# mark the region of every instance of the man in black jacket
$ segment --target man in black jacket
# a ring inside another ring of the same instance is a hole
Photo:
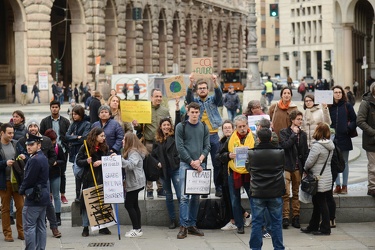
[[[246,168],[251,175],[250,188],[250,201],[252,216],[252,230],[249,244],[251,249],[262,249],[262,228],[264,221],[265,212],[268,210],[270,216],[272,241],[274,249],[285,249],[283,244],[282,221],[283,200],[282,197],[285,193],[285,184],[283,175],[285,159],[284,149],[274,147],[271,142],[271,137],[272,133],[268,128],[263,128],[257,131],[257,135],[260,142],[256,148],[249,150],[249,160],[246,164]]]
[[[68,144],[65,138],[66,133],[70,125],[70,121],[65,117],[61,116],[59,112],[61,108],[59,101],[52,101],[50,104],[51,115],[48,116],[43,119],[40,124],[40,135],[44,135],[46,130],[52,129],[56,132],[57,136],[57,142],[63,149],[66,159],[68,156]],[[67,204],[68,202],[65,196],[66,178],[65,174],[66,168],[66,164],[61,170],[61,182],[60,186],[61,200],[62,203]]]
[[[285,171],[284,175],[285,177],[286,193],[283,198],[284,202],[283,209],[283,228],[287,229],[289,225],[290,207],[290,184],[292,184],[292,226],[296,228],[300,228],[299,217],[300,213],[299,190],[303,168],[308,155],[307,134],[299,128],[302,124],[303,118],[303,114],[297,110],[293,110],[290,114],[291,126],[280,131],[280,146],[285,150]]]
[[[57,156],[50,138],[47,137],[40,134],[39,129],[40,131],[40,126],[38,122],[35,118],[31,118],[28,122],[26,127],[27,127],[28,132],[25,136],[20,138],[17,143],[16,147],[18,152],[20,153],[20,157],[27,162],[30,158],[32,156],[28,153],[26,145],[27,140],[29,139],[31,135],[36,136],[42,137],[41,144],[41,150],[47,158],[49,166],[52,167],[57,165]],[[51,201],[49,199],[49,203],[47,207],[46,215],[48,220],[50,224],[50,228],[54,238],[60,238],[61,234],[58,229],[58,226],[55,211]]]

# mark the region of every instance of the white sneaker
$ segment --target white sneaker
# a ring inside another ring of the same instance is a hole
[[[130,230],[131,231],[125,233],[125,237],[133,238],[134,237],[139,237],[143,235],[142,229],[134,229]]]
[[[244,225],[245,227],[249,227],[251,225],[252,221],[252,215],[250,214],[248,218],[244,218]]]
[[[230,221],[225,225],[225,226],[220,229],[225,231],[229,230],[236,230],[237,228],[237,226]]]

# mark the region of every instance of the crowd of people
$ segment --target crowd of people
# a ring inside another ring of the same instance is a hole
[[[2,224],[5,241],[14,241],[10,225],[13,219],[13,200],[16,206],[18,239],[26,240],[28,246],[45,247],[45,217],[47,217],[54,237],[61,237],[58,227],[61,223],[61,203],[69,203],[65,195],[66,181],[65,170],[68,161],[83,169],[81,175],[75,175],[76,192],[75,201],[79,203],[82,217],[83,237],[89,236],[89,222],[82,193],[83,189],[103,183],[101,156],[121,155],[126,195],[124,204],[132,224],[132,229],[126,233],[125,237],[139,237],[143,235],[138,197],[139,192],[145,189],[147,199],[154,199],[153,182],[147,181],[143,169],[143,161],[149,154],[159,161],[160,177],[156,184],[158,197],[165,197],[170,230],[180,225],[177,239],[184,239],[189,235],[204,236],[204,232],[197,227],[197,217],[200,199],[208,196],[185,193],[186,169],[201,172],[207,168],[207,156],[211,157],[216,198],[220,196],[225,208],[227,221],[221,230],[237,230],[237,234],[244,234],[246,226],[253,225],[249,244],[251,249],[261,249],[263,238],[271,238],[275,249],[284,249],[282,231],[291,225],[300,229],[300,212],[299,189],[302,177],[309,171],[317,176],[325,165],[319,181],[317,193],[312,196],[313,212],[309,225],[300,231],[320,235],[329,235],[335,225],[335,204],[332,193],[347,194],[349,170],[348,159],[349,151],[353,149],[351,138],[357,127],[357,117],[343,87],[337,85],[333,87],[333,104],[315,104],[313,94],[303,96],[303,113],[292,100],[293,92],[288,86],[280,90],[280,100],[268,107],[266,99],[271,103],[274,96],[270,94],[272,86],[267,86],[260,100],[251,100],[242,113],[240,99],[231,86],[224,97],[215,74],[208,79],[195,79],[192,73],[184,105],[180,109],[180,98],[176,99],[175,121],[171,119],[169,109],[162,104],[163,97],[161,89],[152,89],[151,94],[151,107],[152,121],[148,124],[140,124],[135,118],[130,123],[121,119],[120,98],[114,91],[107,100],[103,100],[100,91],[93,91],[93,95],[80,101],[79,97],[84,91],[83,85],[67,90],[72,92],[70,102],[74,103],[69,110],[69,120],[61,115],[61,101],[57,82],[53,89],[54,99],[50,103],[51,114],[40,121],[29,119],[27,123],[24,113],[20,110],[14,111],[10,122],[1,124],[0,163],[0,190],[2,209]],[[369,195],[375,196],[375,183],[370,177],[375,176],[374,150],[372,139],[375,134],[375,122],[368,118],[375,110],[375,85],[373,84],[361,104],[358,116],[358,124],[367,136],[364,145],[369,160]],[[335,147],[339,148],[345,162],[345,169],[341,176],[331,163]],[[239,166],[236,161],[237,153],[240,147],[248,148],[250,156],[246,166]],[[270,120],[263,119],[258,122],[256,132],[249,129],[248,116],[269,114]],[[22,183],[15,182],[14,164],[26,164]],[[252,215],[241,206],[241,189],[248,195]],[[227,108],[229,120],[223,121],[218,108],[223,105]],[[29,197],[29,188],[38,189],[40,197],[36,200]],[[174,207],[172,185],[179,205],[179,212]],[[100,228],[99,234],[112,234],[108,228]],[[209,95],[211,83],[215,93]],[[92,91],[86,85],[86,92]],[[38,173],[47,171],[49,175]],[[219,138],[219,129],[223,135]],[[89,108],[89,115],[84,112]]]

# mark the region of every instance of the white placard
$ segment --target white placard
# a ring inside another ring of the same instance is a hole
[[[321,103],[329,104],[333,104],[333,90],[316,90],[315,93],[314,98],[315,96],[315,104],[323,104]]]
[[[248,116],[248,123],[249,127],[253,133],[254,132],[256,131],[256,126],[259,121],[263,119],[265,119],[270,120],[270,116],[268,115],[254,115],[252,116]]]
[[[120,154],[115,156],[105,156],[101,157],[102,163],[104,198],[104,203],[124,203],[124,193],[122,175],[122,170],[121,172],[122,165],[121,158]]]
[[[42,71],[38,71],[38,78],[39,90],[48,90],[48,71],[44,71],[44,70]]]
[[[189,170],[187,169],[185,173],[185,187],[184,192],[186,195],[191,194],[207,195],[210,194],[211,182],[211,170],[204,170],[201,172],[196,171],[198,170]]]

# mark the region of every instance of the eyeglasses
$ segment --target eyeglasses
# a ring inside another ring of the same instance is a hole
[[[342,94],[342,92],[340,91],[336,91],[332,93],[336,94]]]
[[[253,109],[261,109],[261,106],[255,106],[253,107],[251,108]]]
[[[313,102],[313,100],[305,100],[305,103]]]
[[[201,87],[203,88],[198,88],[198,90],[201,90],[199,91],[203,90],[207,90],[207,88],[205,87]]]

